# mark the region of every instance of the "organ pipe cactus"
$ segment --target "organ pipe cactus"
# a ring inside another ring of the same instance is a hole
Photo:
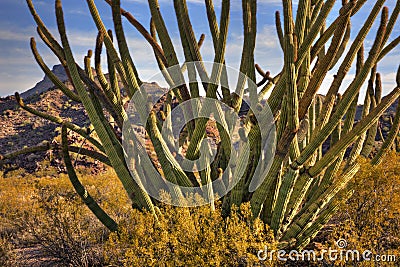
[[[396,25],[400,9],[400,1],[396,1],[396,6],[390,14],[384,0],[368,2],[372,7],[369,14],[353,40],[349,42],[352,17],[366,4],[366,0],[344,0],[338,16],[330,23],[328,19],[336,0],[300,0],[295,14],[292,1],[283,1],[283,24],[279,12],[275,13],[277,34],[284,54],[282,71],[274,76],[262,70],[260,66],[268,66],[269,62],[255,62],[254,54],[257,30],[257,0],[242,0],[244,35],[239,77],[233,94],[227,89],[228,71],[225,59],[231,4],[229,0],[223,0],[218,24],[213,1],[204,0],[215,54],[212,70],[208,72],[200,50],[202,40],[197,41],[185,0],[173,0],[185,61],[180,63],[157,0],[148,0],[152,23],[149,30],[120,6],[120,0],[106,0],[111,9],[114,25],[114,31],[106,29],[93,0],[86,1],[99,33],[96,42],[94,64],[99,82],[95,82],[91,69],[91,50],[85,58],[85,69],[80,68],[71,51],[64,21],[61,0],[55,0],[56,17],[61,43],[52,35],[35,10],[32,0],[26,1],[37,26],[39,36],[60,60],[75,88],[69,91],[50,71],[37,50],[34,39],[30,43],[36,60],[46,74],[69,98],[82,103],[97,135],[89,134],[74,124],[31,108],[17,95],[19,106],[34,114],[63,125],[63,153],[73,185],[92,211],[112,232],[117,229],[116,223],[89,197],[77,178],[69,159],[69,152],[77,153],[73,146],[67,144],[67,128],[81,135],[94,145],[93,158],[100,158],[114,168],[134,207],[152,212],[157,217],[156,198],[147,191],[146,185],[157,187],[169,182],[186,188],[203,185],[210,205],[219,197],[223,203],[223,214],[229,216],[230,207],[250,201],[253,218],[260,218],[271,226],[281,247],[304,247],[332,217],[339,204],[352,194],[347,186],[359,168],[357,157],[372,158],[372,163],[377,164],[392,145],[399,131],[400,112],[398,107],[390,132],[378,154],[371,155],[380,116],[400,96],[400,67],[397,73],[396,85],[390,93],[383,97],[378,67],[380,62],[399,42],[399,36],[388,42]],[[175,99],[181,104],[189,100],[199,99],[199,83],[192,81],[199,77],[208,97],[232,108],[228,111],[197,102],[183,113],[186,119],[196,114],[210,114],[209,110],[213,110],[213,116],[221,121],[216,124],[220,137],[213,162],[206,161],[207,168],[189,171],[179,159],[183,158],[194,160],[211,151],[202,141],[207,135],[206,130],[210,122],[209,118],[196,118],[186,124],[180,146],[185,149],[178,153],[169,151],[174,142],[173,138],[163,135],[163,128],[172,133],[173,124],[168,116],[174,111],[170,103]],[[126,41],[123,24],[123,16],[137,30],[150,45],[161,72],[171,89],[166,95],[164,106],[159,112],[144,104],[148,97]],[[149,116],[142,121],[155,153],[151,160],[153,165],[162,164],[156,171],[146,169],[141,163],[150,151],[134,138],[124,146],[120,133],[129,121],[129,113],[125,106],[122,90],[132,97],[134,107],[141,117]],[[271,113],[272,122],[276,127],[276,148],[270,151],[271,164],[266,168],[257,168],[264,156],[260,151],[265,143],[260,139],[266,130],[259,121],[266,117],[267,111]],[[249,95],[251,109],[240,119],[242,127],[239,131],[237,151],[233,151],[225,126],[232,129],[230,116],[240,110],[245,94]],[[361,120],[354,125],[354,118],[361,89],[370,75]],[[379,16],[379,26],[368,54],[364,59],[364,41]],[[331,69],[337,70],[325,98],[317,94]],[[356,65],[356,74],[342,94],[339,90],[352,65]],[[106,48],[109,79],[102,73],[100,53]],[[175,188],[169,191],[171,197],[184,197],[184,192]],[[234,183],[217,183],[224,174]],[[215,195],[221,188],[232,191],[222,196]],[[125,160],[126,154],[131,150],[136,152],[135,157]],[[257,175],[263,178],[254,186],[252,179]],[[351,155],[345,158],[345,151],[352,146]],[[192,82],[185,85],[185,71]],[[322,149],[326,140],[330,140],[328,149]],[[177,66],[180,71],[173,73],[169,69]],[[256,82],[256,73],[261,74],[261,82]],[[165,179],[154,179],[157,172]],[[121,89],[117,79],[124,84]],[[181,199],[178,204],[186,203]]]

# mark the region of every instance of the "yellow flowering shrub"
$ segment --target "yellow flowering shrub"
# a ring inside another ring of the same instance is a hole
[[[396,256],[396,261],[400,262],[400,155],[393,153],[385,157],[381,165],[377,166],[372,166],[366,162],[363,163],[361,169],[356,175],[352,185],[354,189],[353,195],[341,208],[339,212],[332,221],[335,225],[332,232],[329,234],[327,243],[334,249],[336,240],[345,239],[348,245],[345,249],[357,250],[361,253],[367,250],[371,251],[373,255],[393,256]],[[373,261],[364,261],[362,266],[375,266],[377,263]],[[382,266],[388,266],[395,263],[384,262]],[[339,265],[345,265],[350,263],[338,262]]]
[[[106,244],[106,260],[113,265],[134,266],[253,266],[260,263],[257,257],[257,252],[265,246],[274,247],[272,232],[260,220],[251,221],[249,205],[244,203],[241,207],[240,212],[236,209],[229,218],[223,219],[219,210],[212,213],[209,207],[181,208],[166,206],[161,206],[161,215],[157,223],[151,214],[133,211],[130,219],[122,225],[120,234],[112,234]]]

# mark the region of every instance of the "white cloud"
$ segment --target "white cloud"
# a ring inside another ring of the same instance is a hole
[[[4,28],[0,29],[0,40],[9,41],[29,41],[30,38],[35,31],[33,27],[29,27],[28,29],[23,29],[19,28],[15,29],[9,29],[11,28],[6,29]]]

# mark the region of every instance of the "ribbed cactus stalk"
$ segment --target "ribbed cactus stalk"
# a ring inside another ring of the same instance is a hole
[[[39,36],[59,59],[74,86],[74,90],[69,89],[53,75],[40,55],[33,37],[30,44],[36,61],[57,87],[70,99],[82,103],[97,135],[90,134],[72,122],[31,108],[17,95],[18,104],[30,113],[62,125],[63,153],[72,184],[85,203],[110,230],[117,231],[117,225],[86,192],[70,163],[69,153],[84,153],[113,167],[135,208],[145,209],[156,215],[158,198],[149,192],[148,186],[155,190],[161,188],[169,193],[171,198],[179,198],[175,205],[185,205],[186,189],[201,185],[201,191],[213,209],[216,198],[222,198],[223,214],[229,216],[231,206],[250,201],[252,214],[270,225],[280,246],[304,248],[334,214],[341,202],[350,197],[353,189],[347,186],[359,168],[357,157],[372,158],[371,164],[379,164],[398,136],[400,121],[400,108],[398,107],[389,133],[378,153],[372,153],[379,127],[379,117],[400,97],[400,67],[397,71],[396,85],[388,95],[382,97],[382,80],[378,72],[379,62],[400,43],[399,36],[389,41],[400,11],[400,0],[390,14],[384,0],[375,0],[369,14],[351,42],[352,18],[367,1],[343,0],[339,13],[332,21],[335,0],[320,1],[300,0],[295,14],[292,1],[283,1],[283,16],[276,12],[277,36],[284,55],[282,70],[274,76],[262,70],[269,62],[254,62],[257,31],[257,0],[242,0],[243,24],[243,44],[238,78],[233,90],[228,89],[228,67],[225,63],[231,4],[229,0],[223,0],[218,24],[213,0],[205,0],[205,4],[215,56],[213,66],[209,71],[202,59],[200,48],[204,39],[203,34],[198,42],[189,14],[186,0],[173,0],[185,62],[180,62],[157,0],[148,0],[152,20],[148,30],[131,14],[121,8],[120,0],[106,0],[110,7],[114,25],[113,31],[107,30],[93,0],[86,1],[98,31],[94,49],[94,65],[91,50],[84,60],[85,69],[80,68],[71,51],[64,21],[61,0],[55,0],[56,17],[61,44],[52,35],[35,10],[32,0],[27,0],[30,11],[38,27]],[[161,72],[171,90],[166,94],[160,111],[148,105],[149,99],[126,41],[123,24],[125,17],[150,45]],[[133,126],[129,125],[130,113],[126,108],[122,89],[128,94],[147,134],[145,138],[150,145],[141,144]],[[184,125],[178,138],[173,136],[174,124],[171,118],[176,100],[181,105],[188,100],[196,100],[183,113],[184,118],[190,120]],[[95,151],[79,150],[68,143],[67,128],[81,135],[95,146]],[[239,112],[247,93],[250,100],[250,109],[235,123],[232,115]],[[213,124],[218,133],[214,148],[203,141],[210,134],[205,131]],[[50,144],[2,156],[3,160],[24,153],[54,149]],[[319,95],[321,86],[331,70],[337,70],[325,96]],[[205,88],[206,97],[222,104],[205,104],[200,101],[200,84]],[[339,91],[354,64],[356,72],[350,83],[340,95]],[[107,58],[108,80],[102,70],[101,53],[104,48]],[[358,103],[361,97],[364,104],[361,119],[354,123]],[[366,36],[375,35],[370,51],[364,51]],[[264,138],[275,137],[276,149],[267,148]],[[122,128],[133,136],[133,141],[121,137]],[[380,17],[378,31],[371,32],[373,23]],[[190,165],[190,161],[201,157],[205,162]],[[366,81],[368,89],[365,95],[360,92]],[[236,124],[239,128],[236,137],[231,136]],[[256,72],[261,75],[260,82],[256,83]],[[349,157],[344,152],[352,146]],[[92,71],[92,64],[96,71],[97,81]],[[268,157],[272,161],[265,165]],[[132,152],[135,156],[126,158]]]

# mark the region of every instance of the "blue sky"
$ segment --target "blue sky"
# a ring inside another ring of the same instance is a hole
[[[10,95],[17,91],[21,92],[31,88],[43,77],[43,73],[37,65],[31,53],[29,46],[29,38],[33,35],[40,44],[39,38],[36,33],[35,25],[24,0],[2,0],[2,6],[0,13],[0,96]],[[274,25],[274,12],[281,9],[281,0],[258,0],[258,32],[256,52],[256,63],[260,64],[265,70],[270,70],[273,75],[279,72],[282,66],[282,53],[277,40]],[[67,29],[77,62],[81,62],[88,49],[94,49],[96,29],[84,0],[63,0]],[[124,25],[132,55],[142,79],[146,81],[158,70],[152,51],[141,36],[137,33],[133,27],[127,23]],[[226,61],[231,67],[239,68],[242,40],[242,23],[241,0],[231,0],[232,6]],[[206,40],[202,48],[203,59],[211,61],[213,57],[213,52],[203,0],[188,0],[188,6],[196,36],[206,33]],[[384,92],[388,93],[395,85],[395,72],[400,61],[400,48],[396,48],[379,64],[378,69],[382,75],[384,83]],[[172,0],[160,0],[161,10],[178,52],[180,58],[184,59],[179,40],[179,35],[174,14]],[[149,22],[149,9],[145,0],[121,0],[122,7],[132,13],[147,29]],[[58,36],[56,29],[53,0],[33,0],[37,10],[54,35]],[[364,21],[375,0],[368,0],[360,12],[352,18],[353,31],[352,38]],[[103,1],[99,0],[96,2],[106,26],[112,27],[110,7]],[[49,67],[58,63],[55,57],[45,46],[39,44],[39,50]],[[365,43],[367,53],[376,32],[377,24],[376,22]],[[342,1],[337,1],[331,17],[327,18],[329,24],[337,14]],[[397,37],[400,33],[399,21],[396,26],[389,40],[390,41]],[[327,87],[333,78],[334,70],[327,77],[323,87]],[[386,4],[391,12],[396,1],[388,0]],[[218,14],[220,1],[215,1]],[[350,74],[346,81],[348,83],[354,75]]]

